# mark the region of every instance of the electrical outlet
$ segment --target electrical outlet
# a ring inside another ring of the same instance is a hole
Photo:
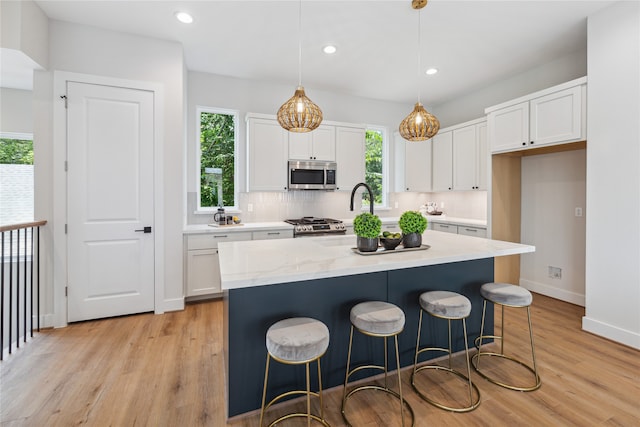
[[[445,203],[443,202],[441,202],[440,207],[442,209],[444,209],[445,205]]]
[[[394,204],[394,206],[397,210],[398,206],[399,206],[397,200]]]
[[[575,216],[578,217],[582,217],[583,215],[583,211],[581,207],[576,207],[575,210]]]
[[[253,212],[253,205],[252,203],[248,203],[247,206],[248,213],[249,212]]]
[[[549,266],[548,269],[548,274],[549,278],[557,279],[561,279],[562,277],[562,269],[558,267]]]

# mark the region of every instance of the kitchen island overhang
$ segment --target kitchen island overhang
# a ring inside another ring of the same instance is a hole
[[[400,335],[401,366],[412,365],[419,312],[418,295],[427,290],[450,290],[464,294],[471,300],[473,307],[467,324],[470,346],[479,333],[482,304],[479,288],[482,283],[493,281],[493,257],[534,252],[533,246],[426,230],[422,242],[431,246],[429,250],[366,256],[353,253],[356,236],[325,237],[261,241],[227,242],[219,244],[221,280],[224,292],[224,344],[227,386],[228,418],[260,408],[262,394],[262,383],[266,357],[265,334],[270,325],[283,318],[299,316],[313,317],[324,322],[329,328],[331,335],[329,348],[322,360],[323,386],[327,388],[343,384],[350,322],[349,313],[352,306],[362,301],[377,300],[392,302],[405,310],[406,322],[405,329]],[[268,392],[276,394],[302,382],[301,372],[274,366]],[[364,339],[354,343],[353,361],[381,362],[382,351]],[[423,333],[423,337],[438,345],[446,344],[446,320],[442,323],[434,322]],[[454,351],[464,348],[463,339],[455,339]],[[485,327],[493,330],[492,311]],[[455,337],[462,334],[454,327]]]

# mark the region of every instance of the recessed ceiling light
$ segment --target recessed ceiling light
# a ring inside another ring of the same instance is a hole
[[[429,75],[433,75],[437,73],[438,71],[438,69],[434,68],[430,68],[426,70],[426,74]]]
[[[327,54],[334,54],[337,50],[336,46],[332,45],[328,45],[323,48],[323,52]]]
[[[181,22],[187,24],[189,24],[193,22],[193,18],[189,13],[185,12],[177,12],[175,13],[176,19],[177,19]]]

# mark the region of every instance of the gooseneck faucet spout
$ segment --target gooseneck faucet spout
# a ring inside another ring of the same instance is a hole
[[[353,211],[354,209],[354,198],[356,191],[360,186],[365,186],[368,191],[369,195],[370,209],[370,213],[374,215],[374,197],[373,192],[371,188],[368,184],[362,182],[357,184],[356,184],[352,190],[351,194],[350,203],[350,210]]]

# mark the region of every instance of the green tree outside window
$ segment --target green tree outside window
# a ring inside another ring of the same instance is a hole
[[[29,140],[25,140],[0,138],[0,164],[33,164],[33,141]]]
[[[200,207],[228,206],[235,206],[234,175],[235,125],[234,115],[209,112],[200,112],[200,148],[201,152],[200,169]],[[220,168],[222,172],[222,201],[218,200],[218,184],[211,180],[211,176],[205,174],[205,168]]]
[[[383,136],[381,131],[373,130],[367,130],[365,139],[366,145],[366,161],[365,178],[366,182],[372,189],[374,196],[374,204],[378,205],[382,204],[383,198]],[[362,199],[362,205],[368,207],[369,203],[369,197],[368,192],[364,191]]]

